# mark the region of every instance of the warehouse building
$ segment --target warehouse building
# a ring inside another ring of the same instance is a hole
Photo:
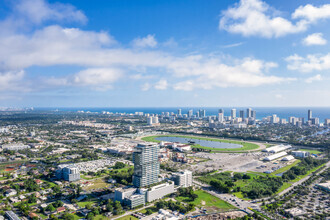
[[[282,145],[278,145],[271,147],[267,148],[263,150],[262,151],[262,152],[273,153],[277,153],[282,151],[287,150],[293,147],[290,145],[286,145],[280,144]]]
[[[277,159],[286,155],[288,154],[285,152],[279,152],[281,153],[274,154],[264,158],[263,160],[266,161],[271,161]]]
[[[281,161],[290,161],[294,159],[295,158],[291,155],[289,155],[284,157],[283,157]]]

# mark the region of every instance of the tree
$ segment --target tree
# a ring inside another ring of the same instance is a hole
[[[108,212],[113,212],[113,208],[114,209],[111,203],[107,203],[109,204],[106,204],[106,208]]]
[[[69,213],[65,213],[63,216],[63,219],[66,220],[74,220],[74,215]]]
[[[194,200],[198,198],[198,195],[195,193],[191,194],[192,201],[193,200]]]
[[[56,210],[52,204],[50,204],[46,207],[46,211],[48,211],[52,212]]]
[[[94,216],[93,212],[89,212],[91,213],[88,213],[87,218],[88,220],[92,220]]]
[[[92,207],[90,203],[89,203],[85,205],[85,208],[91,210]]]
[[[29,198],[28,202],[31,203],[36,203],[37,202],[37,198],[36,198],[35,194],[32,194]]]
[[[112,167],[115,169],[121,169],[125,167],[126,165],[122,162],[116,162],[116,164]]]
[[[115,206],[115,214],[117,214],[117,215],[122,213],[123,209],[120,202],[118,201],[116,201],[115,204],[114,208]]]

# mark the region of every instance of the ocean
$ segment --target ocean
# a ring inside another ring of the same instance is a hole
[[[209,107],[171,107],[163,107],[159,108],[153,107],[112,107],[106,107],[102,108],[100,107],[96,108],[86,107],[87,108],[82,107],[80,108],[35,108],[36,111],[40,110],[43,111],[53,111],[55,110],[67,112],[87,111],[94,112],[100,112],[104,111],[116,113],[132,113],[139,112],[155,114],[160,114],[163,112],[172,112],[177,113],[178,109],[181,109],[182,114],[187,114],[188,110],[193,109],[194,114],[200,109],[206,109],[206,116],[217,115],[220,108],[224,110],[224,116],[230,116],[231,110],[233,108]],[[256,111],[256,115],[257,119],[261,119],[267,116],[272,116],[270,115],[276,114],[278,117],[287,119],[292,116],[297,117],[303,117],[307,120],[308,109],[312,110],[312,117],[318,117],[323,124],[324,120],[330,118],[330,107],[314,107],[310,108],[304,107],[256,107],[251,109]],[[236,110],[236,114],[239,118],[239,111],[244,110],[246,116],[246,109],[249,107],[234,107]]]

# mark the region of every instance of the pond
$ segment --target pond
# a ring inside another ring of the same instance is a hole
[[[169,142],[178,142],[184,144],[189,144],[187,143],[197,144],[201,146],[213,148],[224,148],[222,149],[229,148],[241,148],[244,146],[239,144],[221,142],[217,141],[206,140],[202,140],[194,138],[175,137],[167,136],[162,136],[160,137],[156,137],[155,140]],[[191,142],[195,142],[193,143]]]

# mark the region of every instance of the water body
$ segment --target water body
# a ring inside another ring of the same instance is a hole
[[[223,148],[221,149],[230,148],[242,148],[243,146],[239,144],[227,143],[215,141],[203,140],[192,138],[175,137],[167,136],[163,136],[155,138],[155,140],[169,142],[178,142],[184,144],[186,144],[190,142],[191,141],[195,142],[195,144],[199,144],[201,146],[213,148]]]
[[[182,109],[182,114],[186,114],[191,108],[194,114],[200,109],[206,109],[206,116],[217,115],[220,108],[224,109],[224,116],[230,116],[230,112],[232,108],[235,108],[237,112],[237,116],[239,116],[239,110],[244,110],[246,116],[246,111],[247,107],[234,107],[230,108],[226,107],[222,108],[223,107],[161,107],[157,108],[153,107],[99,107],[95,108],[91,107],[71,108],[62,108],[35,108],[36,111],[53,111],[57,109],[61,112],[76,112],[79,110],[85,111],[98,112],[107,111],[115,113],[130,113],[141,112],[153,114],[160,114],[163,112],[172,112],[176,114],[178,109]],[[311,109],[313,113],[313,117],[318,117],[323,124],[325,118],[330,118],[330,107],[313,107],[309,108],[305,107],[252,107],[253,110],[256,110],[257,119],[261,119],[268,116],[275,114],[279,117],[288,119],[290,116],[307,118],[308,109]]]

